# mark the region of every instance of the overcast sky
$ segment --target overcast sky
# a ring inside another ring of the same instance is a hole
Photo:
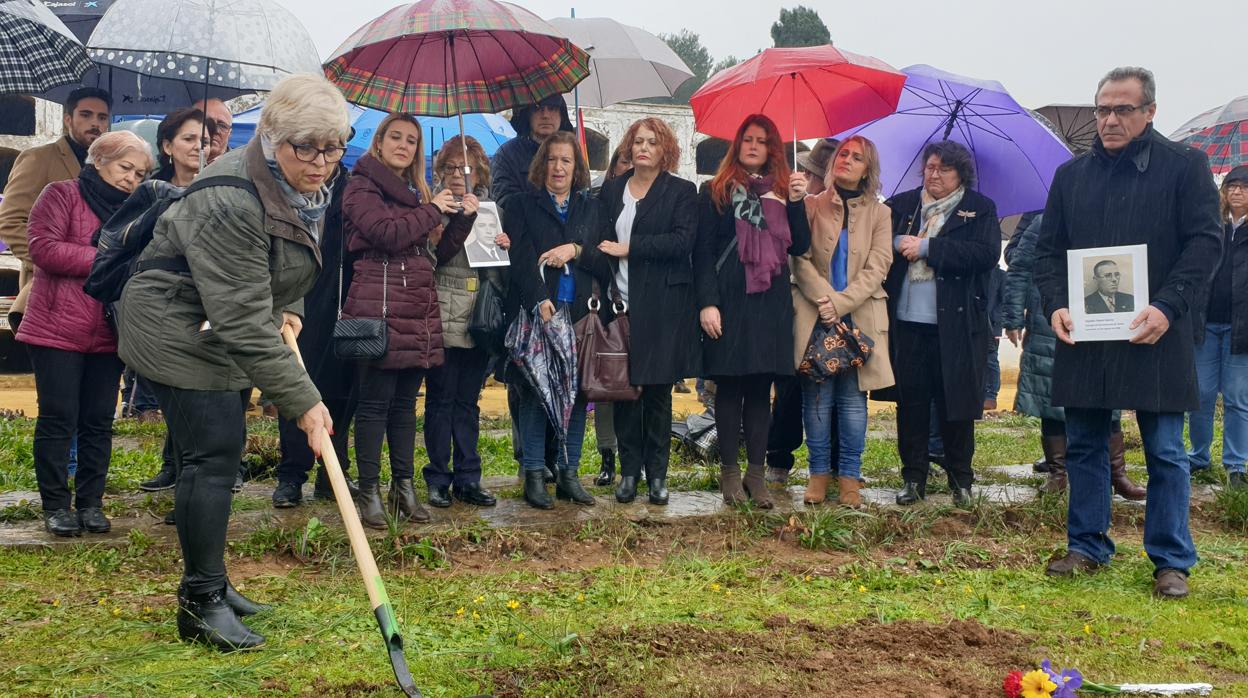
[[[838,48],[875,56],[898,68],[924,62],[958,74],[998,80],[1025,106],[1034,108],[1053,103],[1089,103],[1100,75],[1115,65],[1139,64],[1154,70],[1158,84],[1158,128],[1168,134],[1194,115],[1248,92],[1245,67],[1240,65],[1243,25],[1248,13],[1244,0],[1143,0],[1111,2],[1100,0],[1049,0],[1023,3],[1016,0],[955,0],[939,3],[910,0],[852,1],[801,0],[818,11]],[[567,16],[574,5],[578,17],[609,17],[659,33],[674,33],[686,28],[698,33],[716,61],[730,54],[745,58],[772,44],[769,29],[782,8],[801,4],[795,0],[586,0],[574,3],[556,0],[526,0],[519,3],[544,18]],[[324,59],[357,27],[400,3],[394,0],[276,0],[294,11],[309,29]]]

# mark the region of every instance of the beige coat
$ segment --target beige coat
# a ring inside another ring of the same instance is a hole
[[[0,238],[23,264],[19,281],[21,289],[11,309],[11,313],[24,313],[33,275],[33,266],[30,259],[27,235],[27,223],[30,211],[45,186],[53,182],[77,178],[80,171],[80,166],[66,139],[62,137],[51,143],[26,150],[17,157],[4,192],[4,199],[0,206]]]
[[[888,349],[888,318],[885,292],[882,286],[893,259],[891,215],[889,208],[872,197],[860,196],[850,201],[849,254],[847,268],[848,285],[843,292],[834,292],[830,280],[830,265],[842,228],[843,203],[834,189],[804,199],[812,236],[811,248],[806,254],[791,258],[794,304],[795,364],[800,362],[819,314],[814,300],[829,296],[839,316],[851,315],[855,325],[874,341],[875,350],[871,358],[858,372],[859,389],[864,391],[880,389],[894,384]]]

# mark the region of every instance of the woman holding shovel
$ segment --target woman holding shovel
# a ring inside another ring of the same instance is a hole
[[[330,196],[330,181],[350,133],[347,105],[338,90],[320,76],[294,75],[277,83],[262,113],[255,138],[247,146],[224,155],[202,175],[238,178],[231,183],[202,188],[175,202],[156,224],[152,239],[138,260],[165,262],[133,276],[126,286],[118,309],[119,351],[124,361],[150,380],[173,438],[182,470],[175,500],[176,524],[185,568],[178,594],[177,626],[180,638],[205,642],[225,651],[259,646],[265,640],[239,619],[263,609],[234,591],[226,576],[224,556],[233,482],[246,442],[245,412],[253,385],[260,389],[309,436],[310,447],[319,454],[321,429],[332,429],[332,420],[314,385],[278,332],[284,326],[301,329],[302,297],[315,283],[321,264],[317,241]],[[186,272],[166,271],[172,260],[185,260]]]

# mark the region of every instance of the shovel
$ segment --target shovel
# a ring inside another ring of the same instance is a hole
[[[414,683],[403,652],[403,640],[399,632],[396,616],[386,591],[352,499],[329,433],[323,428],[319,435],[321,454],[350,543],[352,551],[364,580],[368,595],[399,686],[407,696],[419,698],[423,695]],[[293,351],[300,365],[305,366],[293,332],[287,325],[282,328],[282,336],[285,342]]]

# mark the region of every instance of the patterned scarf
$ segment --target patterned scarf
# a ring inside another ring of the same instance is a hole
[[[922,226],[918,233],[918,237],[932,239],[938,236],[950,213],[961,201],[965,192],[965,188],[961,186],[956,190],[940,200],[933,199],[924,188],[921,192],[921,214]],[[912,283],[930,281],[934,280],[934,273],[923,258],[910,263],[908,270],[908,278]]]
[[[748,181],[748,187],[739,185],[733,190],[732,201],[739,258],[745,269],[747,294],[763,293],[769,289],[773,278],[787,262],[787,251],[791,243],[791,235],[787,218],[787,205],[773,193],[774,177],[751,177]]]
[[[276,149],[267,135],[261,134],[261,145],[266,163],[286,198],[288,203],[307,226],[312,237],[319,242],[320,230],[320,222],[333,199],[330,184],[332,177],[317,191],[311,194],[304,194],[294,189],[286,180],[276,160]]]

